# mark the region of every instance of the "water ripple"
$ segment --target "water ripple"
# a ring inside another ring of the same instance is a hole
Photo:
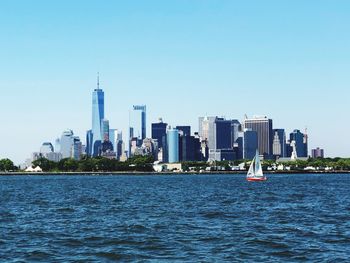
[[[265,184],[248,184],[242,176],[231,175],[171,176],[42,176],[35,177],[5,176],[0,178],[0,258],[5,262],[96,262],[131,261],[220,262],[278,262],[282,261],[337,262],[346,262],[350,256],[350,191],[349,193],[350,175],[273,175]]]

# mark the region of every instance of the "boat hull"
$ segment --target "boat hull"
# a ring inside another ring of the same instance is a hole
[[[263,177],[259,178],[247,178],[247,181],[256,182],[262,181],[266,181],[268,179],[266,177]]]

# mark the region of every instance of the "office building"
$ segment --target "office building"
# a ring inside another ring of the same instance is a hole
[[[232,127],[234,127],[231,120],[225,120],[224,118],[214,117],[199,117],[199,135],[202,141],[207,141],[208,146],[209,150],[224,149],[233,149],[233,140],[232,142],[234,132],[232,132]]]
[[[211,145],[209,140],[209,146],[212,145],[213,149],[231,149],[233,148],[232,135],[232,124],[231,120],[226,120],[222,118],[217,118],[214,125],[214,136],[215,140]]]
[[[116,147],[117,139],[118,134],[117,136],[118,130],[116,129],[109,129],[109,141],[112,143],[114,151],[116,151],[117,145]]]
[[[210,148],[209,143],[210,145],[209,141],[215,142],[213,141],[215,140],[214,133],[214,127],[215,121],[217,117],[209,117],[205,116],[207,117],[199,117],[199,131],[198,133],[202,141],[207,141],[208,145],[209,149]]]
[[[57,138],[55,141],[55,143],[54,152],[59,153],[60,151],[60,138]]]
[[[82,149],[83,147],[79,137],[78,136],[74,136],[73,139],[73,143],[71,151],[71,155],[70,158],[72,158],[76,160],[80,160],[82,155]]]
[[[307,139],[307,135],[303,133],[299,130],[295,129],[291,134],[290,132],[290,136],[289,141],[291,145],[294,140],[296,151],[297,157],[308,157],[308,150]],[[290,157],[289,155],[288,157]]]
[[[147,138],[145,138],[141,147],[143,156],[144,155],[152,155],[154,159],[154,160],[158,160],[159,147],[157,139]]]
[[[250,160],[254,158],[256,154],[256,150],[258,149],[258,135],[256,131],[254,131],[251,129],[245,128],[243,134],[243,159],[245,159]]]
[[[180,134],[179,139],[179,160],[182,161],[200,161],[203,159],[201,151],[201,143],[199,137],[192,136],[188,135],[184,135],[183,133],[178,133]]]
[[[116,157],[119,161],[120,158],[124,153],[125,152],[122,131],[119,131],[119,129],[116,133],[116,148],[114,148],[114,150],[116,153]]]
[[[173,129],[171,127],[168,131],[167,129],[167,138],[168,162],[171,163],[175,163],[179,162],[179,133],[177,129]]]
[[[65,130],[62,134],[60,141],[60,152],[62,156],[62,158],[71,158],[72,153],[72,149],[74,142],[73,135],[74,135],[72,130]]]
[[[44,142],[41,147],[40,149],[40,153],[43,155],[54,152],[54,149],[53,145],[49,142]]]
[[[132,145],[132,141],[136,141],[136,145],[137,147],[141,146],[143,141],[146,137],[146,105],[134,105],[132,110],[130,111],[129,112],[129,155],[132,156],[132,151],[131,149]]]
[[[274,129],[273,131],[274,135],[273,144],[273,155],[278,158],[283,157],[287,157],[287,152],[286,137],[285,130],[283,129]]]
[[[324,158],[324,150],[318,147],[316,149],[312,149],[312,158]]]
[[[53,152],[49,152],[51,153],[47,153],[43,155],[43,157],[51,161],[55,162],[59,162],[62,158],[62,157],[61,153]]]
[[[104,118],[101,122],[102,134],[102,140],[105,141],[110,141],[110,137],[109,139],[110,133],[109,124],[109,120],[105,119]]]
[[[53,145],[49,142],[44,142],[41,147],[40,150],[39,156],[47,159],[51,161],[58,162],[62,159],[62,157],[61,153],[55,152],[54,149]]]
[[[242,132],[239,132],[238,137],[234,143],[233,148],[234,148],[237,160],[241,160],[244,159],[244,132],[240,131]]]
[[[151,135],[152,139],[154,139],[158,141],[158,146],[159,148],[163,148],[163,143],[164,143],[166,139],[167,123],[164,123],[162,119],[160,118],[158,123],[152,123],[151,126]]]
[[[98,75],[97,84],[97,88],[93,91],[92,96],[92,127],[91,134],[88,133],[87,138],[88,136],[91,140],[90,144],[86,146],[88,148],[87,152],[92,153],[92,156],[98,156],[98,152],[100,148],[103,139],[102,128],[102,121],[104,118],[104,93],[102,89],[100,89],[99,81],[99,77]]]
[[[191,126],[176,126],[176,128],[179,132],[181,134],[184,136],[191,136]]]
[[[129,130],[130,134],[129,138],[136,138],[140,140],[142,140],[146,138],[146,105],[134,105],[132,110],[130,111],[129,122],[130,123]]]
[[[60,150],[61,158],[73,158],[79,161],[82,155],[83,146],[81,141],[79,137],[78,136],[74,136],[74,134],[72,130],[65,130],[62,134],[61,138],[60,139]]]
[[[238,138],[239,138],[241,131],[242,131],[241,124],[238,120],[234,119],[232,120],[231,121],[231,137],[232,137],[231,141],[232,143],[236,143]]]
[[[273,129],[272,119],[268,119],[267,117],[254,117],[250,119],[248,118],[247,117],[244,121],[244,128],[249,129],[256,132],[257,133],[258,141],[258,147],[259,153],[260,155],[264,155],[264,158],[272,158],[273,153],[272,149],[274,136]]]
[[[90,157],[91,156],[93,156],[93,135],[92,130],[88,130],[86,134],[86,155]]]
[[[210,150],[209,151],[209,160],[210,162],[219,161],[231,161],[236,160],[235,152],[234,149],[212,149]]]

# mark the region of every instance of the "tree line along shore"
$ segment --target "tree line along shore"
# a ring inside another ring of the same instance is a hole
[[[151,173],[154,172],[153,164],[154,160],[152,156],[134,156],[123,162],[113,159],[109,159],[100,157],[94,158],[84,158],[80,160],[68,159],[63,159],[59,162],[54,162],[44,158],[41,158],[33,162],[32,166],[41,168],[42,172],[51,173],[55,173],[74,172],[78,173],[91,172],[147,172]],[[268,171],[302,172],[309,168],[309,171],[316,171],[320,172],[325,171],[329,172],[350,171],[350,158],[310,158],[307,160],[300,160],[285,162],[281,163],[277,161],[267,160],[262,161],[263,170]],[[181,167],[183,172],[204,172],[218,171],[223,172],[239,171],[237,167],[248,169],[251,160],[238,160],[236,161],[218,161],[210,163],[208,162],[182,162]],[[25,171],[19,169],[10,159],[0,159],[0,172],[5,173],[20,173]],[[282,166],[289,169],[277,169]]]

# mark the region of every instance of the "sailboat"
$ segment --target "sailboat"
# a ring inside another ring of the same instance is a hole
[[[261,164],[258,149],[254,158],[251,163],[250,167],[247,174],[247,180],[250,181],[265,181],[267,180],[266,176],[263,175],[263,172]]]

